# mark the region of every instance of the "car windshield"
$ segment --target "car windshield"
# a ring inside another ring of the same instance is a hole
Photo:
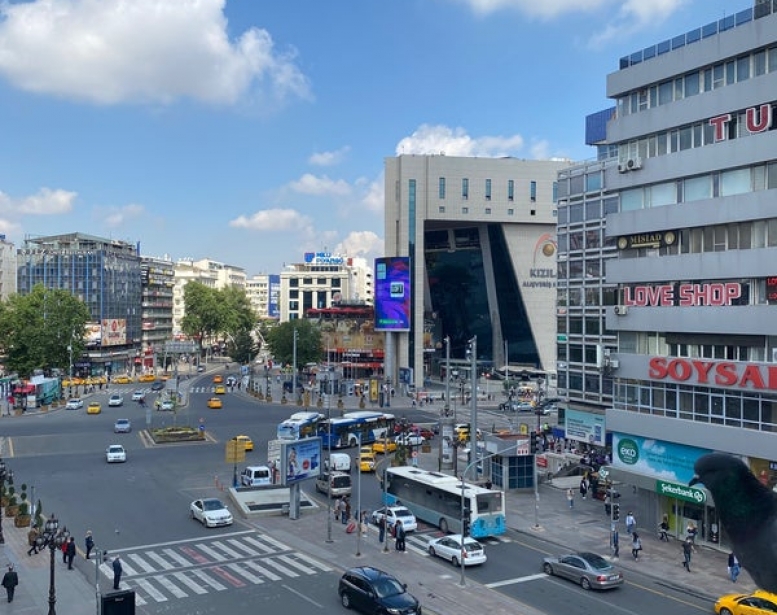
[[[112,453],[119,453],[123,452],[123,450],[121,446],[113,446],[109,447],[109,452]]]
[[[384,577],[375,581],[374,588],[376,595],[381,598],[384,598],[405,593],[405,589],[399,582],[392,578]]]
[[[204,500],[203,503],[203,509],[209,511],[213,511],[220,510],[224,509],[224,505],[218,500]]]
[[[604,570],[608,569],[612,567],[610,563],[600,556],[590,553],[586,553],[584,554],[580,554],[580,557],[588,563],[593,569],[598,570]]]
[[[476,541],[466,541],[464,544],[465,551],[470,552],[477,552],[482,551],[482,546]]]

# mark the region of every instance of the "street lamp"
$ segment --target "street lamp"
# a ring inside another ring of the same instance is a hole
[[[444,416],[448,417],[450,414],[450,347],[450,337],[446,336],[444,339],[446,350],[446,363],[445,386],[445,393]]]
[[[7,468],[5,461],[0,458],[0,495],[5,494],[5,484],[6,480],[12,481],[13,477],[13,472]],[[5,544],[5,541],[2,528],[2,506],[0,506],[0,544]]]
[[[66,527],[59,531],[59,520],[52,514],[50,518],[45,522],[43,536],[37,539],[38,545],[41,548],[48,546],[50,553],[50,575],[49,598],[49,606],[48,615],[56,615],[55,564],[55,553],[61,551],[61,547],[68,539],[70,534]]]
[[[332,514],[331,505],[332,491],[331,493],[332,479],[331,474],[333,470],[331,458],[332,434],[331,417],[331,394],[327,396],[327,414],[328,436],[328,447],[329,466],[328,470],[327,517],[327,543],[332,543]],[[327,371],[327,378],[328,390],[331,389],[331,373]]]

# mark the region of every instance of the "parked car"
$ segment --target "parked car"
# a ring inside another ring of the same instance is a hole
[[[407,592],[407,585],[401,582],[392,575],[372,567],[358,567],[347,569],[340,579],[338,586],[338,593],[342,606],[347,609],[352,608],[371,615],[375,613],[397,615],[422,615],[422,608],[419,601],[412,595]]]
[[[470,537],[464,538],[464,548],[462,552],[462,538],[461,534],[455,534],[434,538],[428,542],[428,551],[431,556],[436,556],[451,562],[454,566],[458,567],[463,560],[465,566],[479,565],[485,563],[487,559],[483,546],[476,540]]]
[[[190,504],[190,517],[200,522],[207,527],[212,527],[232,525],[233,521],[233,517],[225,505],[218,498],[206,498],[196,500]]]
[[[123,405],[124,401],[123,396],[119,394],[114,394],[109,397],[108,406],[111,407],[118,407]]]
[[[145,392],[142,390],[137,390],[133,392],[132,397],[132,401],[141,401],[145,399]]]
[[[126,462],[127,458],[126,452],[122,445],[114,444],[108,446],[106,450],[106,459],[107,463],[121,463]]]
[[[417,528],[417,522],[416,518],[410,510],[403,506],[391,506],[387,507],[383,507],[372,512],[371,517],[372,524],[379,525],[381,519],[385,516],[388,528],[392,529],[397,520],[401,521],[405,531],[415,531]]]
[[[87,408],[87,414],[100,414],[101,412],[101,404],[98,402],[90,402]]]
[[[241,472],[240,479],[241,486],[254,487],[272,484],[272,472],[269,466],[251,466],[247,467]]]
[[[580,584],[583,589],[604,589],[613,588],[623,584],[624,580],[622,573],[601,556],[590,552],[579,552],[577,553],[567,554],[556,557],[546,557],[543,561],[543,570],[546,574],[560,576]]]
[[[130,420],[125,418],[120,418],[115,421],[114,428],[114,433],[130,433],[132,429]]]
[[[138,378],[138,382],[154,382],[156,378],[154,374],[143,374]]]
[[[129,384],[133,382],[132,378],[126,375],[120,375],[113,378],[112,382],[116,384]]]
[[[729,594],[719,597],[715,603],[714,608],[715,613],[719,615],[774,615],[777,611],[777,595],[763,590],[758,590],[750,594]]]
[[[66,404],[66,409],[70,410],[74,410],[78,409],[83,408],[84,404],[82,399],[78,398],[70,398]]]
[[[352,492],[352,480],[350,475],[343,472],[334,471],[332,472],[323,472],[316,478],[315,485],[316,490],[324,494],[329,494],[333,497],[350,496]]]

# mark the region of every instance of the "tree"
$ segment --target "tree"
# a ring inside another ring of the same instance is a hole
[[[224,310],[222,326],[221,332],[230,335],[234,338],[239,332],[253,330],[256,325],[256,318],[248,298],[244,290],[234,287],[218,290],[218,298]]]
[[[47,289],[39,283],[28,295],[13,295],[0,307],[0,346],[5,351],[7,368],[25,377],[33,374],[34,370],[58,368],[67,373],[69,368],[72,348],[72,357],[79,358],[85,349],[84,337],[86,323],[91,320],[90,310],[82,301],[64,289]]]
[[[259,351],[259,348],[252,336],[250,331],[245,328],[235,333],[228,347],[228,353],[231,359],[241,364],[247,364],[251,362]]]
[[[185,314],[181,322],[182,329],[188,336],[199,340],[201,350],[205,339],[219,332],[222,327],[222,306],[218,299],[217,291],[208,287],[198,281],[189,281],[184,288],[184,304]]]
[[[268,332],[266,339],[269,348],[277,363],[284,365],[293,363],[294,330],[297,330],[297,368],[308,363],[317,363],[321,361],[323,353],[321,334],[319,328],[306,319],[296,319],[279,325]]]

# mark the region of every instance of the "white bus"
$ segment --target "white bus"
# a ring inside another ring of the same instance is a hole
[[[298,412],[293,414],[278,425],[277,430],[277,439],[284,440],[295,440],[317,436],[319,425],[325,418],[325,415],[315,412]]]
[[[373,443],[387,436],[393,435],[395,419],[394,415],[381,412],[364,410],[346,413],[341,417],[320,421],[318,436],[322,438],[322,445],[325,450],[337,448],[351,447]]]
[[[386,470],[385,505],[396,505],[400,503],[407,508],[419,519],[438,527],[444,532],[462,533],[462,482],[454,476],[410,467],[393,467]],[[468,483],[464,483],[464,509],[469,518],[469,535],[476,539],[504,534],[506,530],[505,503],[505,494],[500,490],[491,490]]]

